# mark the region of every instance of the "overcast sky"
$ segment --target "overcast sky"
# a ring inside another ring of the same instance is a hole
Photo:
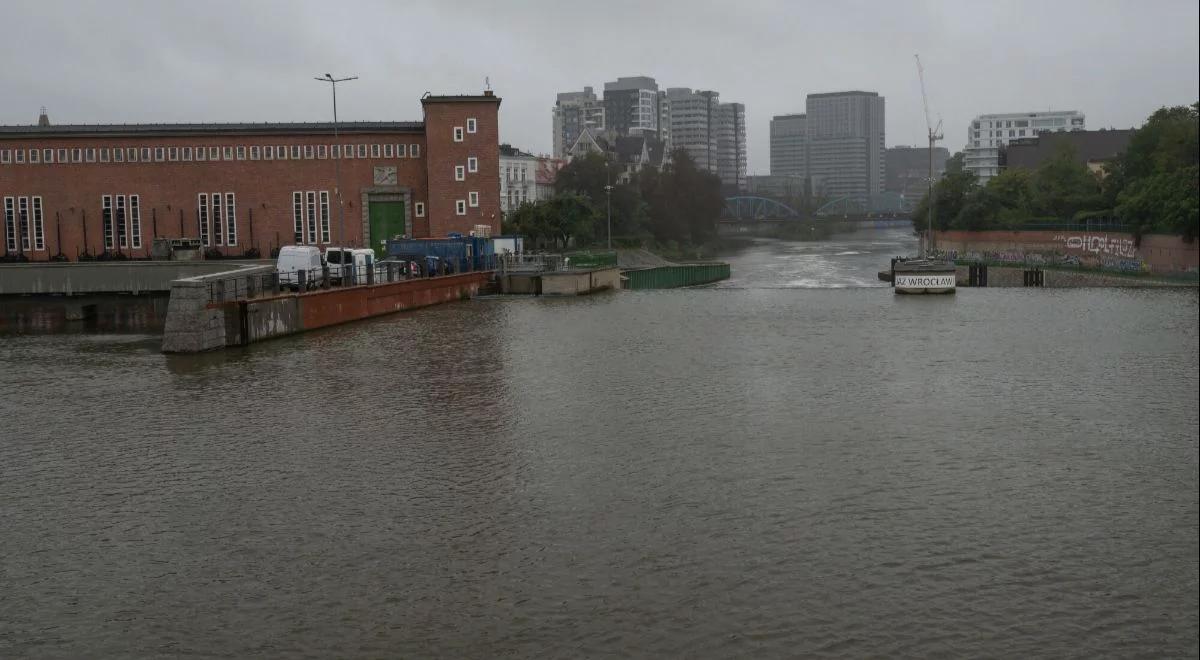
[[[925,124],[913,53],[921,53],[934,118],[944,118],[947,147],[961,149],[969,120],[981,113],[1073,108],[1086,113],[1088,128],[1135,126],[1160,105],[1192,104],[1200,94],[1198,0],[879,1],[814,2],[755,0],[708,4],[697,0],[590,1],[454,0],[370,2],[226,1],[78,2],[0,0],[0,124],[32,123],[44,104],[54,123],[329,120],[329,89],[311,78],[327,72],[361,77],[339,88],[339,114],[345,120],[419,120],[421,94],[479,93],[488,79],[501,98],[501,139],[533,152],[550,152],[554,95],[632,75],[653,75],[661,85],[716,89],[724,100],[746,104],[750,173],[768,173],[768,124],[772,115],[803,111],[807,93],[858,89],[885,95],[887,146],[924,143]]]

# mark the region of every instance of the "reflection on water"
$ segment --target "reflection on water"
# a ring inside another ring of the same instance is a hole
[[[828,288],[887,287],[888,283],[878,280],[878,271],[886,269],[891,257],[914,254],[918,250],[917,241],[910,228],[889,227],[881,229],[866,227],[854,232],[835,235],[828,240],[807,242],[764,239],[755,240],[750,246],[723,254],[721,258],[731,263],[731,278],[717,286],[724,288]]]
[[[6,296],[0,299],[0,333],[50,333],[73,332],[100,333],[146,333],[161,332],[165,319],[168,297],[164,295],[146,296],[84,296],[78,297],[34,296],[28,297]],[[78,314],[86,306],[89,312],[82,318],[69,319],[69,312],[73,310]]]
[[[1198,530],[1197,443],[1200,349],[1196,291],[976,289],[953,297],[903,298],[881,289],[769,288],[770,274],[793,278],[777,258],[792,247],[766,244],[741,252],[743,287],[612,293],[573,299],[504,298],[456,303],[209,354],[164,357],[155,335],[24,334],[7,336],[0,357],[0,657],[138,657],[168,655],[301,657],[862,656],[1194,656],[1197,642]],[[870,248],[844,246],[818,258],[855,259]]]

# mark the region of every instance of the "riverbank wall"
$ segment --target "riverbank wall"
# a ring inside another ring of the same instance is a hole
[[[1152,275],[1138,275],[1070,268],[1044,267],[1042,276],[1044,288],[1127,287],[1195,287],[1197,282],[1178,278],[1157,277]],[[1035,267],[990,265],[987,271],[987,287],[1025,287],[1024,273]],[[960,263],[956,268],[956,282],[958,287],[970,287],[969,266]]]
[[[278,337],[387,314],[471,298],[491,279],[492,271],[481,271],[446,276],[298,293],[272,294],[233,300],[213,300],[210,283],[203,277],[177,281],[172,289],[165,323],[162,350],[167,353],[193,353],[233,346],[241,346]]]
[[[1179,236],[1147,235],[1138,240],[1130,233],[1091,231],[975,231],[950,230],[935,232],[936,248],[948,258],[963,261],[975,261],[1035,267],[1044,266],[1089,269],[1129,274],[1150,274],[1167,277],[1196,280],[1200,271],[1200,241],[1186,242]]]
[[[716,262],[710,263],[680,264],[622,271],[622,288],[629,290],[675,288],[708,284],[730,278],[730,267],[728,263]]]

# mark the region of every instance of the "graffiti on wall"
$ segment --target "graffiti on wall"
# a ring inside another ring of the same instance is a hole
[[[1095,254],[1111,255],[1128,258],[1136,258],[1136,247],[1132,239],[1126,238],[1110,237],[1106,234],[1079,234],[1075,235],[1057,234],[1051,239],[1060,243],[1068,250],[1079,250]]]

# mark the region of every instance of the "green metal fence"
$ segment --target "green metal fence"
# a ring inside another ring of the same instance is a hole
[[[701,263],[659,267],[622,271],[623,288],[633,290],[675,288],[705,284],[727,279],[730,275],[729,263]]]
[[[569,253],[564,255],[569,261],[569,268],[574,269],[588,269],[610,267],[615,267],[618,263],[616,251],[608,252],[584,252]]]

